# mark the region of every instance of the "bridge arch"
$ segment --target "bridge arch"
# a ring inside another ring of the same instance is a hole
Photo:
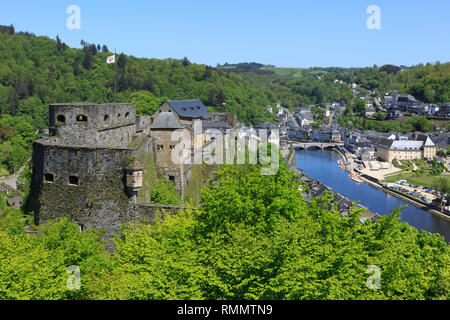
[[[309,150],[316,149],[323,150],[323,148],[319,145],[308,145],[310,146],[306,146],[305,150]]]

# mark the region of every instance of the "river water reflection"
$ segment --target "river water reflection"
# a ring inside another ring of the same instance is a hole
[[[348,173],[340,168],[337,162],[340,157],[337,153],[328,151],[296,151],[296,166],[303,171],[306,175],[323,183],[335,191],[345,195],[352,200],[359,201],[360,204],[379,214],[389,214],[392,209],[405,205],[409,205],[402,211],[401,220],[419,229],[443,235],[447,243],[450,241],[450,221],[443,219],[392,196],[385,193],[364,183],[358,184],[350,179]]]

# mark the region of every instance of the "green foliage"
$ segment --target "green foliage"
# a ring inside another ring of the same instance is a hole
[[[435,64],[419,65],[408,68],[400,72],[398,67],[390,65],[386,65],[379,68],[375,67],[343,69],[337,71],[336,78],[349,83],[355,82],[361,87],[370,90],[375,90],[379,92],[387,92],[393,89],[397,89],[401,93],[409,93],[419,100],[431,103],[445,103],[450,101],[450,63],[437,63]]]
[[[433,184],[434,189],[441,192],[442,193],[450,193],[450,179],[448,179],[445,177],[437,177],[434,182],[434,186]]]
[[[143,91],[138,91],[131,94],[130,98],[130,102],[136,103],[136,113],[140,115],[153,115],[160,106],[168,99],[163,97],[161,98],[156,97],[155,95],[148,91],[142,90]]]
[[[380,217],[376,223],[360,222],[360,209],[351,210],[349,215],[344,217],[331,205],[332,194],[327,193],[307,204],[299,194],[298,185],[292,181],[293,173],[282,163],[275,175],[260,175],[260,165],[223,166],[212,183],[203,191],[202,206],[197,210],[185,210],[156,219],[152,225],[130,224],[124,225],[120,234],[113,240],[116,246],[113,256],[108,254],[99,240],[100,234],[94,230],[79,234],[76,225],[66,220],[49,223],[40,228],[36,235],[29,235],[18,229],[10,231],[4,227],[0,228],[0,299],[270,299],[448,299],[450,254],[448,246],[440,235],[421,231],[399,221],[400,209]],[[68,265],[79,265],[81,270],[81,290],[68,290],[66,286],[68,276],[66,272]],[[375,291],[366,286],[369,275],[366,268],[370,265],[377,265],[381,271],[381,287]]]
[[[0,228],[0,299],[43,299],[47,300],[60,299],[86,299],[100,294],[104,289],[101,283],[109,270],[111,263],[109,255],[104,249],[104,244],[99,240],[100,236],[99,231],[91,230],[85,233],[78,233],[76,225],[65,219],[59,222],[49,223],[38,230],[38,235],[30,235],[23,232],[9,232],[4,227]],[[70,290],[66,285],[69,275],[66,268],[71,265],[76,265],[80,267],[81,273],[81,290]]]
[[[139,227],[131,225],[127,226],[121,236],[115,240],[116,246],[117,267],[111,275],[111,290],[104,295],[109,299],[198,299],[202,298],[202,284],[205,280],[205,268],[198,263],[198,246],[193,240],[192,226],[194,222],[191,212],[180,212],[176,217],[166,213],[163,221],[157,220],[155,224]]]
[[[361,117],[364,117],[365,115],[365,101],[362,99],[356,99],[352,107],[353,112]]]
[[[209,165],[203,164],[198,165],[194,165],[192,169],[192,173],[190,179],[186,181],[185,191],[184,198],[184,202],[196,206],[200,205],[201,197],[201,190],[208,184],[209,180],[212,176],[213,172],[217,169],[216,166]]]
[[[383,121],[381,120],[385,119],[386,115],[386,113],[379,111],[377,113],[376,111],[375,118],[378,121]]]
[[[151,190],[151,199],[153,203],[162,204],[171,204],[176,205],[180,204],[180,199],[179,201],[178,193],[173,182],[162,179],[158,179],[156,184]]]
[[[47,37],[37,37],[29,35],[0,33],[2,48],[0,52],[0,99],[1,113],[14,115],[31,114],[40,127],[46,119],[45,113],[49,103],[75,101],[110,102],[114,101],[114,66],[106,63],[106,58],[111,52],[100,52],[97,46],[82,41],[83,50],[64,47],[60,40],[52,40]],[[241,122],[254,124],[275,119],[263,109],[264,105],[277,103],[277,95],[274,91],[268,92],[261,91],[247,79],[235,74],[229,74],[208,66],[190,63],[187,59],[180,60],[170,59],[162,60],[137,58],[121,53],[117,60],[117,102],[136,102],[138,114],[150,114],[158,104],[166,99],[201,99],[206,105],[236,114]],[[264,82],[271,82],[267,77]],[[221,106],[224,101],[227,106]]]
[[[177,215],[167,215],[154,225],[141,226],[129,225],[115,243],[118,268],[112,273],[109,297],[113,299],[448,299],[449,269],[449,248],[440,236],[417,230],[399,221],[400,210],[395,210],[392,215],[383,216],[375,223],[360,223],[358,209],[342,218],[337,210],[329,208],[331,195],[316,199],[308,206],[299,196],[296,184],[291,182],[292,174],[282,165],[278,174],[271,176],[258,175],[258,166],[246,166],[238,167],[224,166],[218,173],[214,183],[205,189],[200,210],[184,211]],[[368,278],[367,266],[375,264],[381,268],[381,289],[372,291],[365,286]]]
[[[7,167],[11,173],[17,171],[26,161],[31,155],[31,143],[36,137],[35,130],[30,123],[31,121],[29,116],[14,116],[4,115],[0,120],[0,163]]]
[[[115,240],[116,248],[112,256],[106,251],[99,231],[77,232],[77,225],[65,219],[38,227],[37,234],[25,234],[26,219],[19,210],[7,209],[4,196],[0,196],[0,299],[449,299],[450,263],[449,247],[440,235],[419,231],[399,221],[400,209],[381,217],[376,223],[360,222],[357,208],[344,217],[333,207],[329,193],[306,204],[299,192],[300,184],[293,182],[295,177],[281,160],[279,169],[275,175],[261,175],[260,165],[225,165],[217,173],[211,184],[203,190],[200,209],[182,211],[175,215],[168,214],[151,225],[126,225]],[[345,99],[349,110],[337,121],[350,126],[402,132],[428,128],[428,122],[414,116],[407,122],[389,122],[363,119],[363,105],[358,101],[351,103],[352,95],[348,85],[333,83],[337,79],[379,91],[395,88],[431,102],[448,102],[450,95],[448,81],[450,64],[419,66],[400,72],[391,67],[348,69],[333,68],[297,70],[294,77],[271,72],[226,71],[175,59],[141,59],[121,54],[117,61],[118,102],[134,101],[140,114],[150,114],[165,99],[200,99],[212,109],[235,113],[241,122],[252,123],[277,120],[262,107],[278,102],[291,108]],[[47,121],[47,104],[55,102],[80,101],[114,101],[114,67],[105,63],[109,50],[84,43],[82,49],[73,49],[58,41],[26,34],[17,34],[9,27],[0,29],[0,149],[0,161],[11,173],[25,163],[31,152],[30,145],[36,137],[36,130],[44,128]],[[154,203],[179,204],[178,194],[172,183],[155,179],[143,183],[151,188],[151,198]],[[381,289],[372,291],[366,287],[367,265],[378,265],[381,270]],[[69,265],[78,265],[81,270],[81,290],[69,290],[66,285]],[[152,162],[145,162],[145,170],[153,170]],[[28,181],[30,172],[25,171],[21,179]]]

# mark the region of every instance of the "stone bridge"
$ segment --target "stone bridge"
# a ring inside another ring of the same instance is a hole
[[[339,149],[339,148],[344,146],[344,143],[339,142],[304,142],[292,141],[288,141],[286,142],[291,143],[295,150],[296,149],[302,149],[306,150],[315,148],[316,149],[321,149],[321,150],[334,148]]]

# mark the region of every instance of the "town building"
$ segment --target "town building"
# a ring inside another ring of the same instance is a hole
[[[415,136],[415,140],[397,139],[392,139],[384,138],[379,140],[376,146],[376,156],[384,161],[391,162],[394,160],[402,160],[425,159],[432,159],[436,156],[437,148],[431,139],[425,135],[421,134]]]

